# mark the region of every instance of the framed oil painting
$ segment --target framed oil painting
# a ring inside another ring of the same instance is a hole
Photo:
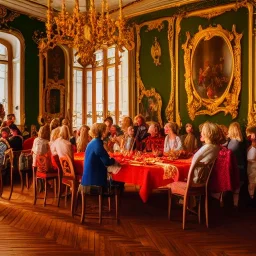
[[[160,94],[157,93],[154,88],[150,90],[142,90],[142,91],[139,97],[139,113],[143,115],[145,118],[146,122],[150,122],[150,121],[154,122],[158,122],[162,128],[161,110],[162,106],[162,100]]]
[[[213,115],[223,110],[225,114],[231,114],[233,119],[237,116],[239,103],[238,99],[241,88],[241,49],[240,42],[242,35],[237,33],[234,24],[231,32],[225,30],[219,25],[216,27],[209,27],[203,30],[200,25],[199,32],[197,32],[192,39],[188,31],[186,43],[182,45],[184,52],[185,78],[185,87],[188,98],[187,107],[190,118],[194,120],[195,116],[204,114]]]

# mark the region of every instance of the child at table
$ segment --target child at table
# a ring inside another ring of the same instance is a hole
[[[247,135],[249,135],[252,142],[252,143],[248,150],[247,155],[247,159],[248,163],[247,166],[248,184],[248,191],[251,198],[252,200],[254,197],[256,185],[256,126],[254,126],[247,129]]]

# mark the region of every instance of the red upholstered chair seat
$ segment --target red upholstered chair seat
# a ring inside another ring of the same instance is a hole
[[[183,182],[177,181],[179,182],[174,182],[169,184],[168,187],[169,188],[170,188],[173,194],[175,194],[184,195],[186,191],[187,186],[187,182]]]

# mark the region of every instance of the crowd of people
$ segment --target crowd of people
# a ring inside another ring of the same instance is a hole
[[[246,151],[245,145],[240,125],[236,122],[231,123],[228,127],[207,122],[199,126],[200,136],[197,136],[194,132],[192,124],[185,124],[186,133],[182,135],[179,134],[179,128],[177,124],[173,122],[168,122],[162,129],[157,122],[145,122],[145,118],[140,114],[135,117],[133,121],[131,117],[124,116],[121,120],[119,125],[113,123],[112,117],[107,117],[103,123],[94,123],[91,128],[84,124],[76,131],[70,131],[69,121],[66,119],[61,120],[54,118],[48,125],[47,123],[40,127],[38,133],[35,126],[32,125],[29,138],[25,137],[27,134],[21,132],[15,124],[15,114],[8,114],[6,120],[1,119],[0,150],[0,165],[3,165],[4,153],[9,147],[16,151],[30,149],[33,153],[33,165],[36,165],[35,158],[36,154],[42,154],[46,155],[50,158],[54,155],[61,157],[68,155],[72,160],[75,152],[85,152],[84,172],[81,185],[105,185],[107,180],[107,166],[115,164],[115,160],[109,157],[109,152],[121,152],[125,154],[135,151],[150,152],[155,156],[167,156],[176,151],[185,151],[193,156],[192,165],[197,161],[209,162],[217,156],[221,147],[225,147],[231,150],[235,156],[240,173],[240,178],[241,186],[248,176],[248,189],[250,197],[253,198],[256,186],[256,127],[251,127],[247,129],[247,138],[250,143]]]

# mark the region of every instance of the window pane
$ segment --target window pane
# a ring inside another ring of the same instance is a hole
[[[87,120],[86,122],[88,126],[91,126],[92,124],[92,71],[88,71],[86,72],[87,82]]]
[[[129,94],[128,75],[128,51],[126,50],[122,53],[121,64],[120,66],[119,64],[119,116],[128,115],[129,115]]]
[[[103,72],[102,70],[98,70],[97,72],[96,70],[96,110],[97,122],[103,122]]]
[[[115,67],[110,67],[112,68],[108,68],[108,114],[106,115],[110,116],[114,117],[113,118],[114,123],[116,123],[115,112],[115,78]]]
[[[7,48],[2,44],[0,44],[0,60],[8,60]]]
[[[5,112],[8,113],[7,97],[8,93],[8,65],[6,64],[0,64],[0,104],[1,102],[4,106]]]
[[[83,72],[82,70],[74,69],[73,86],[73,127],[75,128],[79,128],[82,124],[82,88],[83,82],[82,80]]]
[[[107,54],[107,58],[111,58],[115,57],[115,47],[110,47],[112,48],[108,48]]]

